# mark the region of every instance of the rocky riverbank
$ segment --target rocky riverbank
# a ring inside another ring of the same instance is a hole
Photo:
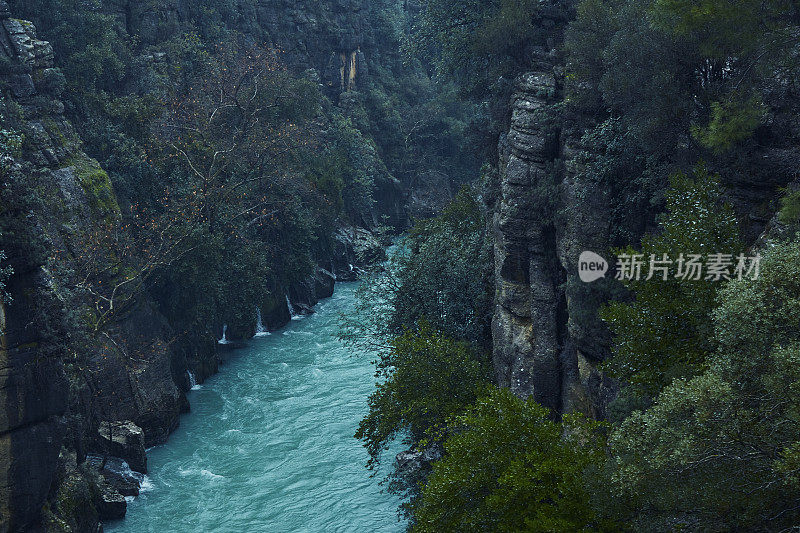
[[[135,495],[147,467],[146,448],[165,442],[189,407],[185,394],[194,380],[201,381],[218,370],[223,325],[227,339],[233,342],[252,337],[259,324],[268,331],[280,328],[291,319],[290,307],[301,313],[311,313],[316,302],[331,295],[337,279],[355,279],[360,269],[383,256],[382,246],[369,230],[343,222],[335,235],[335,246],[308,279],[276,289],[245,323],[220,323],[178,332],[146,292],[132,293],[114,326],[99,332],[91,300],[75,281],[75,271],[90,257],[107,270],[112,281],[125,274],[125,263],[90,238],[96,228],[118,225],[117,245],[126,242],[121,205],[108,174],[84,150],[81,139],[65,115],[62,100],[63,76],[55,64],[52,46],[39,38],[32,23],[13,18],[6,3],[0,1],[0,86],[3,96],[2,133],[4,137],[0,237],[4,268],[9,268],[0,318],[0,530],[99,531],[101,521],[125,515],[125,496]]]

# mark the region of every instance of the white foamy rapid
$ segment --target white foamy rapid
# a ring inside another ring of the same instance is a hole
[[[375,390],[374,366],[370,363],[377,355],[348,347],[338,340],[341,315],[356,316],[354,293],[358,284],[340,283],[333,297],[322,302],[305,320],[291,322],[282,332],[244,343],[190,399],[192,408],[165,445],[152,449],[148,455],[149,475],[155,488],[130,503],[125,519],[103,525],[107,533],[147,533],[159,531],[212,531],[216,533],[263,532],[402,533],[408,525],[397,517],[398,498],[384,491],[380,483],[391,467],[393,454],[402,450],[400,446],[391,447],[374,477],[364,466],[370,456],[354,435],[361,419],[368,411],[367,397]]]

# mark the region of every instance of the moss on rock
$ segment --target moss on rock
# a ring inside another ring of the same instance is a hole
[[[75,170],[76,178],[84,191],[94,215],[104,217],[115,218],[120,215],[120,208],[109,176],[94,159],[86,158],[71,160],[70,164]]]
[[[43,511],[43,521],[44,531],[51,533],[73,531],[90,531],[97,527],[99,519],[94,503],[97,496],[97,489],[93,480],[88,479],[75,465],[71,465],[59,485],[53,500]]]

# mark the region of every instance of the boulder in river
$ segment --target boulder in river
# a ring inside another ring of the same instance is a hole
[[[97,485],[98,492],[95,499],[95,505],[98,515],[101,520],[114,520],[124,518],[127,511],[127,503],[124,496],[121,494],[105,480],[101,480]]]
[[[334,272],[338,281],[353,281],[358,279],[360,272],[368,268],[379,264],[386,259],[385,248],[372,232],[363,228],[351,226],[344,226],[337,231],[334,237],[335,241],[334,248]]]
[[[442,457],[443,451],[439,445],[433,445],[421,450],[411,449],[398,453],[395,458],[395,465],[398,479],[406,484],[410,487],[416,486],[421,482],[425,480],[432,470],[432,463]]]
[[[123,496],[138,496],[145,475],[131,469],[127,462],[120,458],[116,457],[103,457],[95,455],[91,455],[86,457],[86,463],[91,470],[99,475]]]
[[[132,470],[143,473],[147,473],[147,461],[145,449],[144,433],[142,429],[131,421],[112,422],[106,421],[101,423],[98,434],[102,448],[110,455],[124,459],[130,466]]]
[[[269,331],[274,331],[288,324],[291,319],[291,316],[285,296],[276,296],[277,292],[265,297],[263,302],[260,308],[263,325]]]

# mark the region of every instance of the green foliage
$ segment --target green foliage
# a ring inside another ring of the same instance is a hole
[[[408,68],[395,72],[379,70],[370,80],[378,78],[381,82],[371,81],[366,90],[362,92],[363,106],[367,118],[364,128],[377,143],[381,157],[393,175],[409,186],[417,186],[432,173],[449,177],[453,184],[467,183],[475,177],[479,159],[472,146],[467,146],[470,122],[475,120],[476,107],[458,96],[453,84],[442,79],[435,83],[423,75],[410,75]],[[414,62],[414,69],[422,72],[422,66]]]
[[[606,320],[614,335],[614,355],[605,366],[613,375],[634,386],[641,392],[654,394],[676,378],[695,375],[705,368],[706,360],[714,346],[711,330],[711,315],[720,283],[705,279],[705,272],[698,281],[676,279],[679,255],[699,254],[707,262],[709,254],[718,253],[736,255],[742,251],[738,236],[738,224],[731,207],[721,204],[718,177],[708,175],[704,167],[699,165],[692,178],[679,173],[673,177],[671,188],[666,194],[667,212],[659,218],[660,234],[643,238],[641,252],[630,249],[619,251],[630,254],[642,253],[646,263],[652,255],[659,260],[665,254],[675,262],[670,266],[668,279],[663,281],[661,273],[649,280],[644,279],[627,281],[626,286],[636,295],[633,302],[613,302],[601,311],[601,317]],[[642,270],[647,271],[647,263]]]
[[[642,143],[647,152],[674,158],[687,151],[694,159],[706,149],[721,153],[750,137],[761,119],[762,88],[780,85],[785,76],[798,70],[791,37],[796,29],[797,5],[787,0],[756,1],[668,0],[629,1],[585,0],[578,5],[577,18],[567,30],[565,47],[568,53],[567,93],[572,104],[589,115],[618,115]],[[686,137],[691,131],[698,145],[687,144]]]
[[[442,73],[455,75],[464,88],[475,93],[485,93],[498,76],[512,76],[529,64],[528,47],[533,44],[543,44],[547,34],[547,25],[541,24],[539,2],[531,0],[501,0],[481,1],[427,0],[408,42],[409,50],[418,53],[426,53],[436,58],[437,66]],[[559,18],[551,12],[546,14],[551,18]]]
[[[693,126],[691,130],[693,135],[701,144],[717,153],[723,153],[742,141],[749,138],[760,123],[764,113],[764,108],[755,101],[751,101],[743,104],[712,102],[711,107],[711,121],[707,127]]]
[[[794,224],[800,221],[800,190],[788,192],[781,198],[781,207],[778,213],[778,218],[781,223],[786,224]]]
[[[269,52],[235,40],[221,44],[206,66],[190,79],[190,87],[172,106],[150,142],[148,157],[157,172],[144,174],[151,181],[143,189],[141,239],[157,252],[167,249],[170,254],[150,286],[166,315],[183,330],[193,330],[210,323],[228,323],[233,331],[245,333],[254,321],[254,309],[269,297],[311,274],[314,262],[314,247],[330,233],[340,202],[341,178],[311,154],[308,123],[319,111],[319,92],[310,82],[291,77]],[[148,107],[134,106],[133,111],[147,112]]]
[[[763,259],[760,278],[731,282],[720,293],[720,306],[713,314],[718,351],[710,358],[706,371],[691,379],[678,379],[661,392],[654,407],[644,412],[635,412],[612,434],[611,449],[616,464],[615,483],[621,500],[631,502],[630,512],[637,530],[670,531],[682,526],[705,531],[758,530],[777,531],[792,527],[800,517],[798,494],[800,407],[798,384],[800,380],[800,337],[795,326],[800,306],[800,245],[796,241],[771,247]]]
[[[61,96],[66,86],[66,79],[62,71],[56,67],[39,71],[37,78],[39,78],[34,80],[38,89],[45,94],[57,98]]]
[[[357,291],[357,307],[362,310],[357,319],[343,319],[341,338],[349,343],[380,351],[384,351],[386,340],[416,326],[419,320],[423,320],[448,337],[467,341],[480,348],[487,348],[489,343],[489,323],[492,311],[492,264],[489,244],[485,234],[486,224],[478,199],[473,192],[465,187],[438,217],[420,221],[389,250],[386,268],[365,278]]]
[[[551,420],[550,413],[531,398],[524,400],[515,396],[507,389],[493,389],[463,414],[451,421],[451,434],[444,443],[445,457],[435,464],[415,510],[414,532],[471,531],[498,531],[563,532],[612,530],[595,511],[585,485],[585,474],[593,466],[601,463],[603,456],[602,442],[594,432],[595,425],[577,417],[567,417],[562,424]]]
[[[615,9],[613,25],[616,29],[605,50],[594,50],[602,59],[603,71],[592,75],[600,79],[603,107],[591,110],[597,112],[605,109],[620,115],[626,127],[632,130],[648,154],[675,156],[691,125],[691,118],[697,111],[698,101],[702,102],[712,90],[699,79],[684,76],[686,72],[694,72],[702,69],[705,62],[697,51],[696,42],[689,38],[677,39],[657,31],[648,24],[647,9],[649,3],[630,0]],[[584,41],[583,46],[595,46],[591,41]],[[584,55],[593,53],[584,48]]]
[[[602,107],[602,95],[600,88],[604,67],[604,57],[597,52],[607,48],[617,28],[617,24],[612,7],[603,0],[582,0],[577,6],[575,19],[566,30],[564,44],[568,59],[568,70],[566,75],[567,101],[582,108],[596,109]]]
[[[574,163],[577,178],[589,182],[587,190],[601,190],[608,195],[608,203],[611,211],[609,224],[611,229],[610,243],[626,244],[638,239],[652,219],[647,215],[660,208],[666,181],[662,167],[656,158],[644,151],[640,143],[619,117],[607,119],[585,133],[575,154]],[[588,196],[576,199],[587,204],[586,209],[594,209],[595,198]],[[559,216],[568,217],[571,213],[561,212]]]
[[[371,457],[368,465],[374,466],[380,458],[380,453],[396,436],[405,434],[405,443],[427,445],[430,439],[438,440],[449,418],[459,413],[476,399],[479,390],[488,383],[488,369],[466,343],[446,337],[422,321],[417,329],[408,331],[390,341],[389,353],[378,364],[378,376],[384,379],[369,399],[370,412],[361,422],[355,437],[363,441]]]
[[[352,120],[336,114],[333,118],[332,140],[337,159],[337,163],[340,167],[338,171],[343,181],[342,192],[342,199],[345,210],[353,222],[367,226],[371,226],[371,215],[374,204],[374,192],[377,182],[389,179],[389,173],[371,141],[362,134],[360,130],[354,127]]]
[[[20,157],[23,143],[23,136],[16,131],[3,127],[0,131],[0,177],[5,177],[10,170],[14,162],[14,159]],[[5,124],[5,117],[3,113],[0,113],[0,123]],[[0,105],[5,109],[6,102],[0,99]]]
[[[338,212],[344,208],[343,192],[347,183],[354,172],[348,163],[344,154],[339,151],[330,150],[319,156],[312,156],[306,164],[309,179],[317,190],[325,197],[327,202]]]
[[[679,35],[696,34],[702,36],[701,47],[705,55],[711,57],[726,58],[756,51],[762,51],[767,39],[775,37],[781,30],[793,12],[796,13],[797,6],[790,0],[656,0],[653,4],[651,13],[654,26],[664,31]]]
[[[472,47],[477,54],[486,56],[493,55],[516,55],[525,45],[533,32],[538,30],[535,17],[539,7],[538,2],[531,0],[500,0],[485,13],[478,29],[472,37]]]
[[[119,27],[115,17],[104,13],[103,4],[100,0],[35,0],[20,2],[11,2],[14,13],[22,18],[35,21],[39,32],[50,41],[59,60],[59,66],[63,69],[69,91],[67,96],[76,103],[94,91],[110,90],[124,78],[131,53],[129,45],[118,32]]]
[[[6,283],[9,278],[14,272],[13,267],[3,264],[7,258],[4,251],[0,249],[0,305],[8,305],[11,301],[11,295],[6,290]],[[0,330],[0,335],[4,333],[1,328]],[[2,239],[2,235],[0,235],[0,239]]]
[[[395,331],[411,326],[424,317],[435,327],[449,336],[479,344],[486,343],[491,312],[491,254],[486,234],[486,221],[474,192],[464,188],[437,218],[417,222],[403,243],[404,250],[396,255],[395,291],[392,296],[393,312],[389,322],[390,328]]]
[[[757,280],[731,282],[719,296],[720,307],[714,311],[715,336],[723,352],[740,354],[749,358],[751,364],[758,365],[761,358],[774,347],[786,347],[800,341],[800,332],[792,326],[800,310],[799,272],[800,242],[797,238],[786,244],[771,243],[763,253],[759,275]]]
[[[83,189],[93,212],[96,216],[113,218],[120,215],[120,210],[115,193],[108,175],[95,160],[82,158],[71,161],[69,165],[74,168],[77,181]]]
[[[254,309],[274,288],[270,282],[274,279],[273,262],[268,251],[257,243],[238,240],[226,242],[220,235],[209,235],[199,231],[187,244],[193,247],[192,252],[159,273],[151,283],[152,287],[151,293],[156,294],[162,310],[172,321],[176,329],[201,332],[209,323],[224,322],[235,328],[245,331],[254,319]],[[311,269],[307,264],[297,270],[298,274],[306,273]]]

